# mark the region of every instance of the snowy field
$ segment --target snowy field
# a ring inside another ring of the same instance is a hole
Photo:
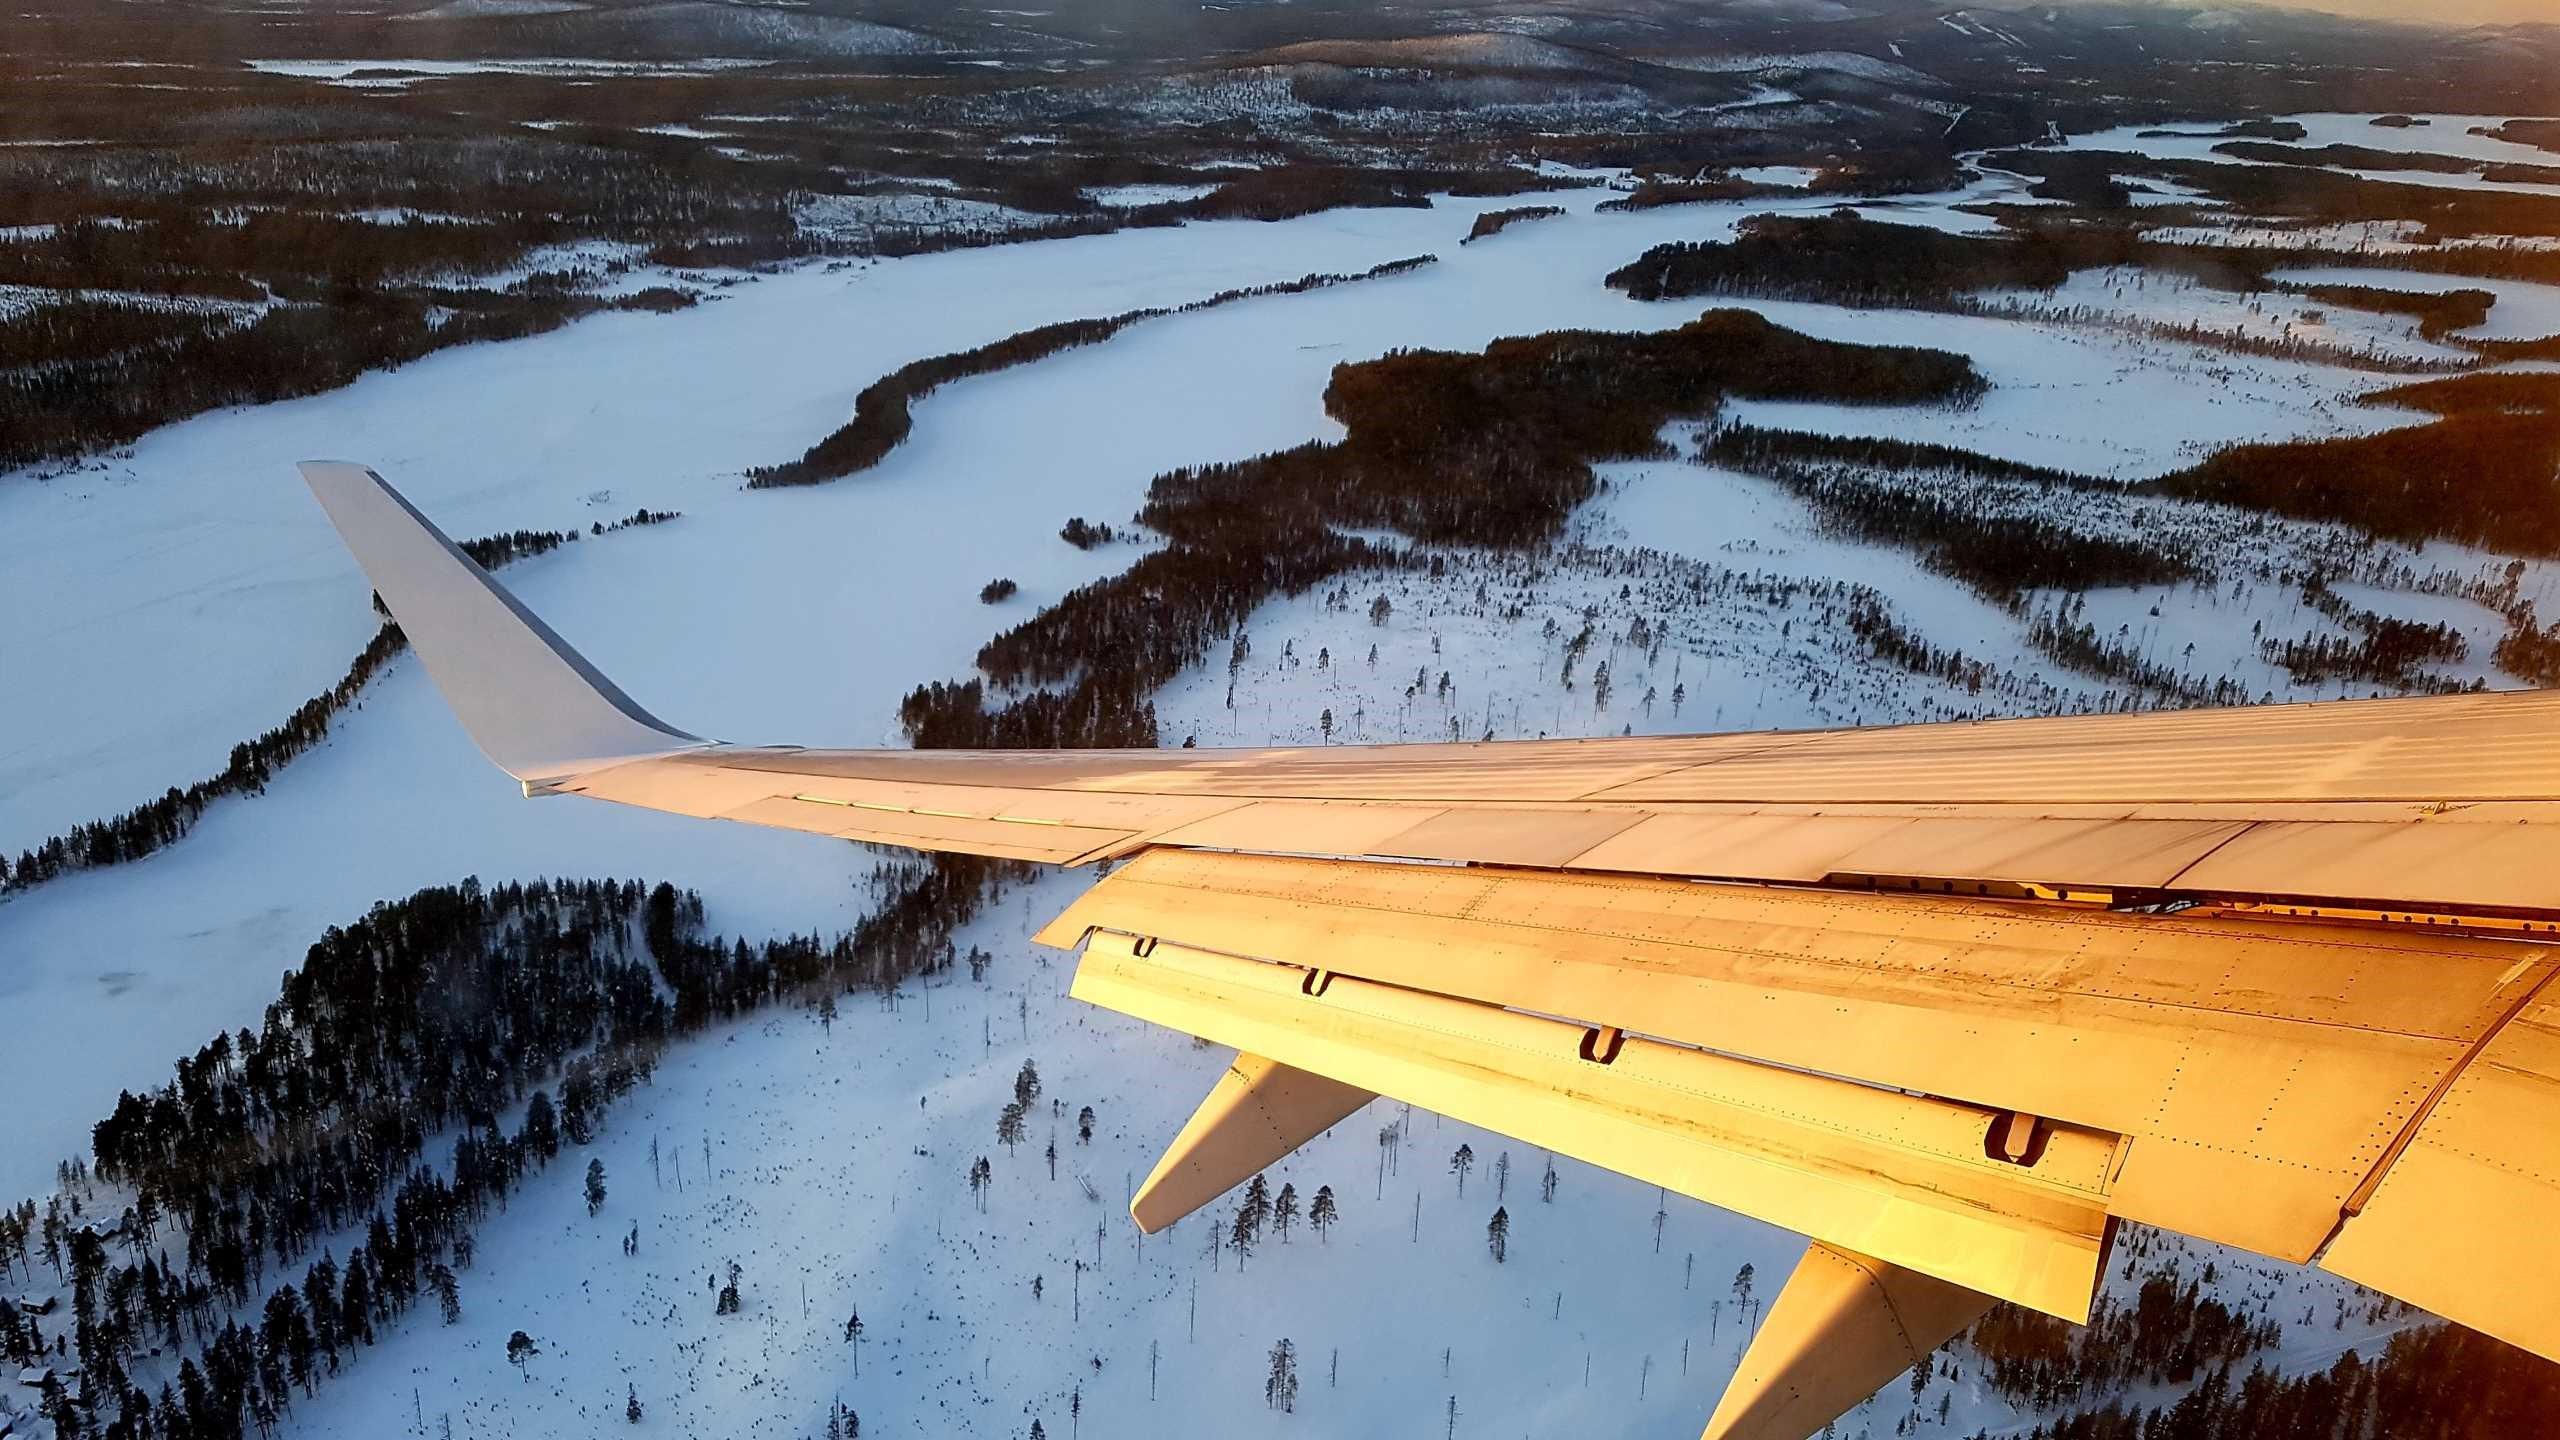
[[[218,770],[228,749],[334,681],[374,628],[362,583],[290,467],[315,455],[371,462],[453,534],[578,527],[647,506],[684,519],[582,542],[509,570],[506,582],[637,697],[680,727],[733,740],[895,745],[895,701],[914,684],[963,674],[982,640],[1141,553],[1060,543],[1069,515],[1119,522],[1159,471],[1335,436],[1320,399],[1332,366],[1405,345],[1464,349],[1547,328],[1668,328],[1703,307],[1631,302],[1599,279],[1655,243],[1725,237],[1745,215],[1834,203],[1810,199],[1597,214],[1598,189],[1538,197],[1571,213],[1460,249],[1473,217],[1517,198],[1162,229],[765,275],[676,315],[600,315],[543,337],[453,350],[323,396],[196,418],[64,476],[0,476],[0,612],[47,619],[0,633],[0,686],[43,703],[0,707],[0,847],[18,847]],[[780,1010],[682,1047],[598,1139],[613,1200],[589,1220],[573,1151],[485,1229],[457,1337],[423,1310],[293,1416],[298,1435],[386,1434],[449,1415],[456,1435],[619,1433],[626,1383],[672,1432],[814,1436],[838,1394],[879,1434],[1070,1434],[1074,1386],[1099,1434],[1285,1429],[1259,1406],[1265,1351],[1286,1335],[1301,1353],[1302,1415],[1326,1435],[1411,1435],[1438,1424],[1454,1394],[1462,1433],[1694,1434],[1739,1350],[1728,1285],[1745,1261],[1774,1289],[1796,1242],[1676,1198],[1657,1256],[1650,1189],[1570,1165],[1553,1210],[1536,1201],[1537,1153],[1417,1114],[1395,1174],[1376,1180],[1378,1113],[1355,1117],[1271,1177],[1337,1188],[1343,1227],[1211,1269],[1198,1222],[1138,1245],[1119,1207],[1224,1057],[1062,999],[1066,976],[1021,939],[1087,881],[1065,875],[1012,898],[962,936],[999,953],[991,991],[960,981],[887,1014],[857,1001],[832,1027]],[[1233,709],[1223,662],[1178,678],[1159,699],[1166,737],[1210,744],[1337,739],[1687,731],[2085,707],[2101,689],[2044,661],[2014,615],[1900,554],[1838,539],[1782,487],[1684,462],[1616,465],[1553,564],[1460,555],[1441,585],[1400,573],[1265,606]],[[0,1089],[24,1097],[0,1157],[0,1196],[40,1193],[122,1088],[154,1083],[214,1028],[252,1024],[311,938],[374,901],[463,876],[640,875],[702,890],[714,929],[751,935],[849,926],[869,860],[842,844],[568,801],[526,802],[476,754],[407,659],[261,796],[217,804],[190,837],[145,862],[69,877],[0,904],[0,1011],[44,1017],[0,1045]],[[2122,479],[2160,474],[2233,440],[2365,432],[2418,418],[2349,404],[2390,377],[2225,354],[2078,326],[1776,303],[1753,307],[1809,334],[1964,350],[1995,384],[1970,410],[1740,405],[1750,422],[1950,443]],[[1431,252],[1441,261],[1410,274],[1140,324],[1106,344],[943,389],[916,408],[914,434],[876,470],[822,489],[744,492],[745,467],[788,458],[841,422],[859,388],[901,364],[1040,325]],[[2003,695],[1970,697],[1866,661],[1812,621],[1812,597],[1648,610],[1645,587],[1720,575],[1881,594],[1901,620],[2018,677]],[[2296,596],[2246,584],[2091,598],[2159,651],[2219,642],[2198,664],[2250,664],[2249,626],[2305,627]],[[1089,1150],[1061,1123],[1061,1178],[992,1144],[994,1113],[1026,1054],[1068,1109],[1091,1102],[1104,1124]],[[2495,617],[2470,602],[2342,585],[2354,603],[2495,638]],[[1614,660],[1611,701],[1558,685],[1556,647],[1589,615]],[[1877,217],[1976,228],[1955,206],[2015,188],[1998,176],[1966,193],[1867,206]],[[1494,1156],[1512,1150],[1513,1259],[1496,1267],[1483,1244]],[[2317,1275],[2249,1269],[2279,1319],[2344,1292]],[[2301,530],[2223,540],[2215,566],[2357,542]],[[747,1313],[715,1322],[701,1278],[733,1258],[746,1269]],[[1960,1389],[1948,1434],[2009,1421],[1997,1399]],[[2466,576],[2497,558],[2439,545],[2413,568]],[[978,1153],[1003,1157],[983,1217],[961,1179]],[[648,1179],[652,1138],[687,1156],[687,1188]],[[1842,1432],[1889,1431],[1911,1408],[1898,1388]],[[1616,647],[1637,615],[1672,624],[1662,647]],[[853,1305],[869,1323],[858,1382],[839,1332]],[[1464,1139],[1482,1160],[1460,1204],[1446,1158]],[[521,1377],[500,1352],[519,1327],[545,1348]],[[1479,582],[1524,604],[1522,625],[1476,601]],[[2286,1354],[2307,1365],[2342,1332],[2323,1329]],[[999,575],[1022,594],[992,609],[976,593]],[[1370,624],[1370,596],[1392,584],[1393,619]]]

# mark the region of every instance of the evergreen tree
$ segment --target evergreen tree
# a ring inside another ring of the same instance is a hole
[[[1317,1232],[1321,1241],[1327,1239],[1330,1227],[1338,1220],[1338,1211],[1333,1192],[1329,1185],[1320,1187],[1311,1204],[1309,1212],[1309,1223]]]
[[[1042,1092],[1042,1082],[1032,1060],[1026,1059],[1017,1075],[1014,1086],[1016,1102],[1027,1112],[1030,1105],[1035,1102]]]
[[[1227,1236],[1227,1243],[1235,1251],[1239,1264],[1239,1272],[1243,1272],[1253,1246],[1254,1236],[1250,1213],[1245,1207],[1239,1206],[1233,1217]]]
[[[529,1101],[519,1140],[526,1148],[546,1162],[557,1154],[559,1138],[554,1106],[547,1092],[537,1088]]]
[[[431,1267],[428,1275],[430,1286],[439,1300],[443,1323],[449,1326],[457,1323],[461,1317],[461,1307],[458,1295],[458,1284],[453,1271],[439,1262]]]
[[[1287,1244],[1289,1232],[1299,1215],[1299,1201],[1293,1184],[1284,1182],[1272,1210],[1271,1219],[1273,1228],[1282,1242]]]
[[[1293,1414],[1299,1385],[1294,1343],[1285,1337],[1275,1343],[1269,1354],[1269,1369],[1265,1387],[1266,1407]]]
[[[1476,1160],[1470,1144],[1463,1143],[1453,1152],[1449,1165],[1450,1172],[1456,1176],[1459,1197],[1463,1198],[1465,1181]]]
[[[1498,1206],[1489,1223],[1487,1231],[1489,1249],[1498,1264],[1507,1262],[1508,1234],[1510,1226],[1506,1209]]]
[[[1001,1112],[997,1127],[996,1138],[1007,1148],[1010,1156],[1024,1137],[1025,1104],[1018,1099]]]
[[[1089,1104],[1080,1110],[1077,1120],[1079,1144],[1090,1144],[1092,1139],[1096,1122],[1095,1112]]]
[[[519,1368],[520,1374],[525,1373],[529,1360],[540,1353],[537,1343],[525,1331],[518,1329],[511,1334],[506,1344],[506,1355],[508,1362]]]
[[[1270,1193],[1265,1175],[1257,1173],[1249,1183],[1239,1214],[1244,1229],[1251,1238],[1258,1240],[1271,1211]]]
[[[627,1383],[625,1417],[628,1424],[636,1425],[640,1423],[644,1414],[643,1408],[636,1395],[636,1384]]]
[[[584,1178],[584,1197],[589,1212],[592,1217],[599,1213],[607,1197],[604,1168],[600,1158],[591,1158]]]

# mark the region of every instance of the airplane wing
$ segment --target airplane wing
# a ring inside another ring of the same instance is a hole
[[[1813,1244],[1755,1340],[1707,1435],[1802,1440],[2002,1300],[2085,1320],[2116,1220],[2135,1220],[2333,1271],[2553,1359],[2560,1350],[2560,1108],[2560,693],[2505,694],[1777,734],[1302,749],[1027,752],[828,750],[718,744],[673,729],[624,696],[363,466],[314,462],[302,472],[476,742],[532,794],[566,794],[874,843],[1068,865],[1123,860],[1038,938],[1083,952],[1072,995],[1237,1048],[1239,1055],[1132,1204],[1151,1231],[1201,1207],[1380,1094],[1398,1098],[1808,1234]]]

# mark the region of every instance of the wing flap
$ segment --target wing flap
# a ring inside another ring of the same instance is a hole
[[[2113,1212],[2300,1261],[2334,1231],[2342,1207],[2425,1098],[2554,963],[2546,947],[2433,933],[2114,914],[2099,909],[1611,877],[1153,850],[1137,857],[1080,899],[1039,937],[1069,947],[1093,931],[1153,939],[1520,1011],[2131,1137],[2114,1190]]]
[[[2560,1252],[2551,1241],[2551,1224],[2560,1211],[2560,1014],[2560,986],[2547,983],[2488,1042],[2426,1115],[2397,1159],[2388,1164],[2363,1211],[2347,1221],[2322,1258],[2322,1267],[2547,1357],[2560,1357]]]
[[[2103,1188],[2117,1137],[2070,1126],[2052,1132],[2043,1162],[2031,1170],[1990,1159],[1982,1141],[1996,1113],[1631,1037],[1605,1062],[1584,1058],[1586,1029],[1564,1022],[1343,977],[1310,996],[1301,971],[1158,942],[1142,957],[1130,937],[1101,934],[1086,948],[1071,995],[1375,1094],[1387,1095],[1791,1229],[2075,1321],[2085,1319],[2100,1262],[2106,1215]]]

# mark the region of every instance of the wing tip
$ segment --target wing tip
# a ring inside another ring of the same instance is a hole
[[[296,468],[474,741],[496,765],[532,788],[613,764],[706,747],[712,743],[663,723],[638,705],[493,578],[372,467],[353,461],[305,460]]]

